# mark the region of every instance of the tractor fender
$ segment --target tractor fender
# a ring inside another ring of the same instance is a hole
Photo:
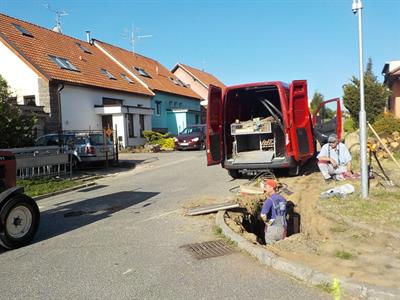
[[[20,194],[24,193],[24,189],[25,188],[16,186],[11,188],[10,188],[1,193],[0,194],[0,211],[2,207],[7,201],[7,199],[11,196],[15,194]]]

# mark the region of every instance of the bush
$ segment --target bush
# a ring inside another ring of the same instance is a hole
[[[148,143],[152,145],[156,145],[160,146],[162,150],[169,150],[174,149],[175,145],[174,140],[171,136],[171,134],[169,133],[164,134],[152,131],[143,131],[143,136],[147,139]]]
[[[376,132],[380,135],[389,135],[396,131],[400,132],[400,119],[395,118],[394,114],[389,113],[385,113],[381,115],[377,118],[377,120],[372,125]]]
[[[355,130],[354,125],[355,127],[355,124],[352,118],[347,118],[349,119],[346,119],[343,126],[344,130],[344,131],[349,133],[354,131]]]

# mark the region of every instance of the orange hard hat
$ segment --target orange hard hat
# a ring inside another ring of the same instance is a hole
[[[268,185],[273,188],[276,189],[278,185],[276,180],[270,179],[265,179],[264,181],[264,185]]]

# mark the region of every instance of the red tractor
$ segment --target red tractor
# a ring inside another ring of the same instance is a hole
[[[40,218],[40,211],[35,201],[31,198],[24,194],[24,188],[16,186],[16,162],[14,154],[8,151],[0,151],[0,246],[9,249],[19,248],[30,243],[38,229]]]

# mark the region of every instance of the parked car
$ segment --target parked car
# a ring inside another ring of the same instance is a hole
[[[205,148],[205,137],[206,125],[194,125],[192,126],[186,127],[181,133],[174,138],[175,144],[175,148],[179,150],[191,149],[195,149],[204,150]]]
[[[103,135],[99,133],[65,133],[61,134],[49,134],[39,137],[36,141],[35,146],[60,146],[71,152],[73,156],[72,161],[73,167],[77,167],[79,164],[106,161],[107,154],[109,160],[114,160],[115,156],[113,144],[110,139],[106,138],[106,146],[104,143]]]

